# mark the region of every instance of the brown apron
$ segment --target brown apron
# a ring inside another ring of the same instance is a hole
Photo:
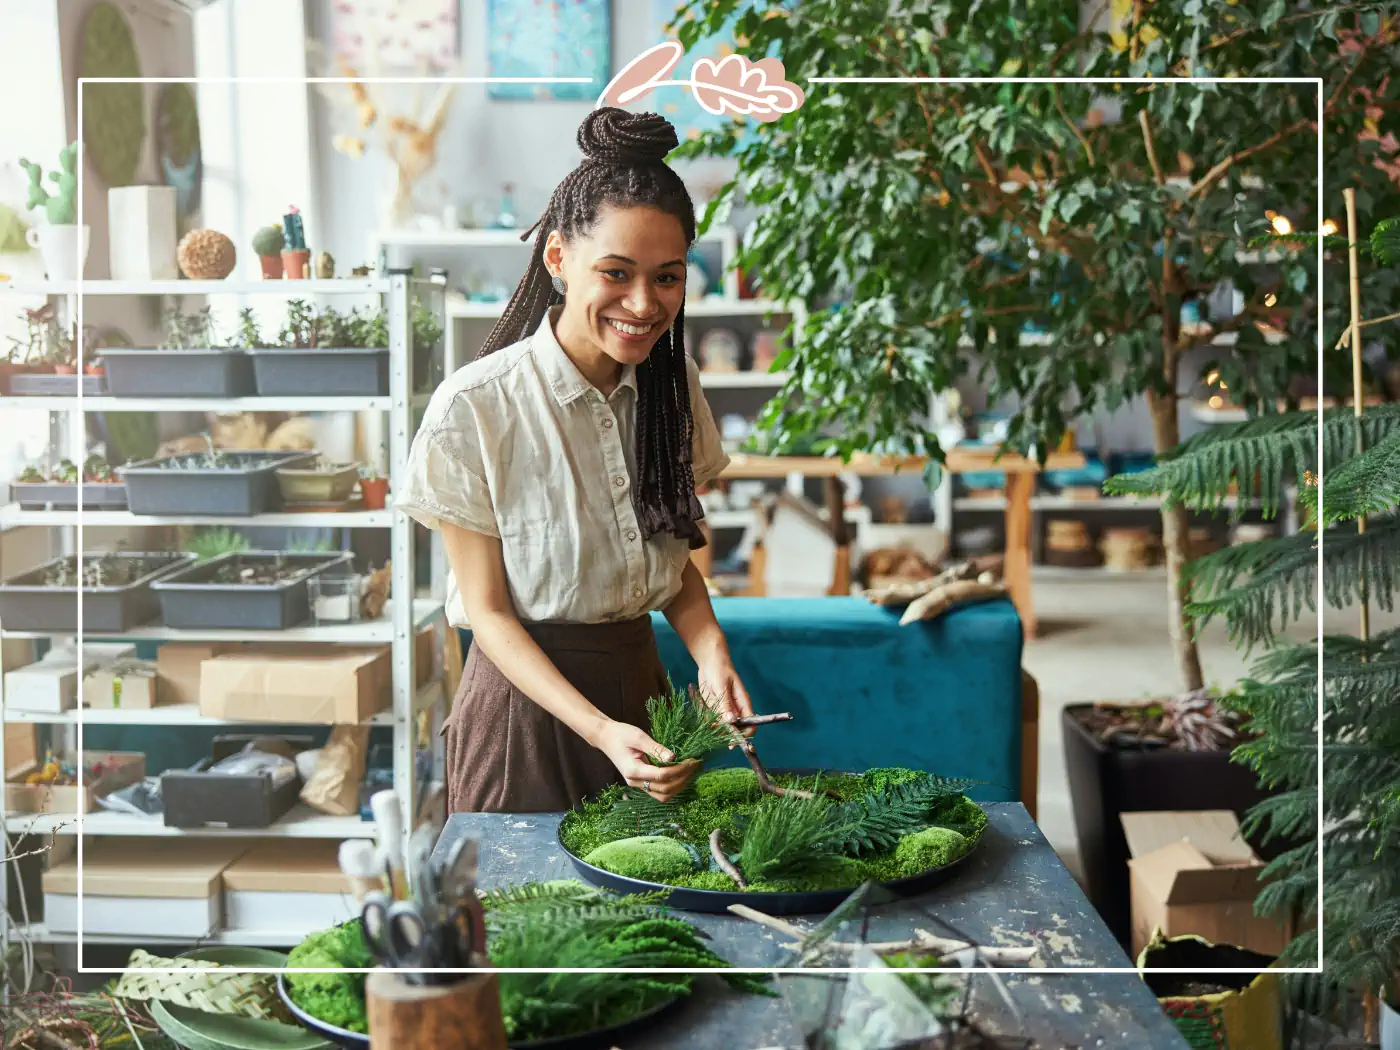
[[[473,642],[444,732],[449,812],[559,812],[622,780],[609,758],[516,688]],[[606,717],[647,728],[646,701],[666,689],[666,673],[657,649],[649,615],[628,621],[602,624],[525,624],[527,631],[567,680]]]

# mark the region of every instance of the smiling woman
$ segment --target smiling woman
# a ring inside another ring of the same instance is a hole
[[[657,766],[673,757],[644,731],[647,699],[668,689],[648,614],[662,609],[696,660],[703,694],[728,717],[753,713],[689,551],[704,544],[696,487],[715,479],[728,463],[694,365],[684,353],[685,257],[696,231],[693,205],[681,179],[663,163],[678,138],[660,116],[601,107],[578,130],[583,162],[560,183],[537,224],[530,266],[478,358],[436,391],[411,451],[408,482],[396,502],[416,520],[441,531],[452,572],[448,618],[474,632],[465,672],[447,724],[449,807],[454,811],[557,811],[622,781],[669,801],[689,784],[696,763]]]

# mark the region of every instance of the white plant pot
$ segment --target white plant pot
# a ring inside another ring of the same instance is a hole
[[[1393,1006],[1382,999],[1379,1004],[1380,1014],[1380,1050],[1400,1050],[1400,1012]]]
[[[108,193],[109,247],[110,276],[115,280],[163,280],[180,278],[177,260],[178,231],[177,224],[177,190],[169,186],[130,186],[110,189]]]
[[[26,241],[40,252],[49,281],[75,281],[79,279],[86,261],[90,243],[90,229],[87,225],[66,224],[31,227],[26,233]]]

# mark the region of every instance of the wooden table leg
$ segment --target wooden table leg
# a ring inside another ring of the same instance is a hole
[[[1006,472],[1005,542],[1003,580],[1022,620],[1024,636],[1028,639],[1036,637],[1036,624],[1031,591],[1031,498],[1036,479],[1033,473]]]

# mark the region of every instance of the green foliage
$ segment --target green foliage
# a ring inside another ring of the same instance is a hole
[[[412,343],[415,350],[427,351],[436,349],[440,343],[444,332],[435,312],[415,297],[412,302],[411,313]],[[387,345],[387,320],[384,340],[383,345]]]
[[[820,874],[841,862],[841,840],[833,831],[831,820],[833,803],[821,795],[809,799],[792,793],[780,796],[767,795],[758,802],[741,826],[742,840],[738,864],[747,881],[757,882]]]
[[[647,835],[611,841],[600,846],[583,858],[586,862],[621,876],[662,883],[691,873],[697,866],[695,857],[687,846],[676,839],[658,835]]]
[[[651,762],[661,767],[688,761],[703,761],[713,752],[727,745],[732,739],[731,733],[714,710],[698,696],[671,686],[665,693],[647,700],[650,734],[655,741],[674,755],[672,762],[661,762],[654,756],[649,756]]]
[[[196,554],[199,561],[206,561],[226,553],[245,551],[252,548],[246,535],[222,526],[199,529],[191,538],[186,549],[191,553]]]
[[[280,225],[269,225],[261,228],[254,233],[252,240],[252,246],[256,254],[260,256],[274,256],[280,253],[284,245],[284,237]]]
[[[365,974],[351,973],[288,973],[285,978],[292,1000],[314,1017],[353,1032],[366,1033],[368,1029],[364,993]],[[338,926],[313,933],[296,946],[289,955],[287,964],[288,968],[367,968],[376,964],[366,948],[358,919]]]
[[[1321,516],[1323,525],[1332,525],[1385,512],[1400,503],[1400,429],[1390,433],[1378,443],[1329,471],[1326,478],[1326,497]],[[1303,501],[1318,518],[1318,491],[1315,486],[1304,490]]]
[[[90,83],[82,87],[82,136],[93,164],[107,188],[127,186],[134,181],[147,136],[145,85],[135,81],[142,75],[138,51],[128,22],[116,4],[103,2],[92,7],[85,20],[82,37],[81,76],[91,78],[120,78],[131,83]]]
[[[49,177],[56,187],[55,192],[50,193],[42,187],[42,169],[39,164],[20,158],[19,164],[27,173],[29,181],[26,206],[31,209],[43,205],[47,219],[51,225],[68,225],[76,222],[76,198],[77,184],[76,169],[78,145],[75,141],[60,152],[60,170],[50,172]]]
[[[976,781],[951,779],[925,774],[920,777],[841,803],[833,808],[829,818],[834,843],[839,852],[853,856],[885,851],[895,847],[901,837],[929,826],[941,805],[962,798],[962,793]]]
[[[930,827],[908,835],[898,841],[895,852],[896,859],[927,869],[945,866],[965,853],[968,847],[966,839],[955,830],[943,827]]]
[[[707,771],[697,776],[692,784],[696,796],[701,799],[711,800],[721,805],[727,805],[754,801],[758,798],[759,788],[756,774],[750,768],[730,767]]]

